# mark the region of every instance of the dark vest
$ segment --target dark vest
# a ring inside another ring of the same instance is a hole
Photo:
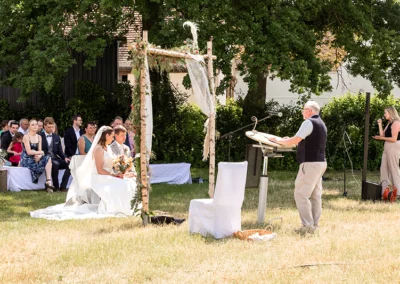
[[[54,137],[53,137],[50,144],[48,146],[48,151],[50,154],[53,159],[55,157],[54,152],[53,145]]]
[[[324,123],[318,115],[314,115],[309,119],[313,125],[313,129],[310,135],[301,141],[298,145],[297,152],[297,156],[296,156],[298,163],[309,162],[320,162],[325,161],[325,153],[327,138],[327,129]]]

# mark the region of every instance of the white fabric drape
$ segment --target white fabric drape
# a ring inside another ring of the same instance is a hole
[[[192,59],[186,59],[186,63],[192,87],[195,97],[196,102],[202,111],[208,118],[204,125],[206,130],[206,134],[203,147],[203,160],[207,160],[209,152],[210,128],[209,126],[210,120],[210,116],[216,112],[215,105],[210,89],[207,73],[205,68],[205,64],[203,56],[197,55],[192,55]]]
[[[186,59],[186,63],[193,91],[195,96],[196,102],[200,108],[203,113],[208,117],[213,113],[215,113],[215,107],[210,90],[207,73],[205,66],[204,58],[199,55],[192,55],[193,59]]]

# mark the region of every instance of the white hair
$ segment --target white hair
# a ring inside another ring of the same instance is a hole
[[[319,114],[320,110],[320,107],[317,102],[313,101],[307,101],[304,106],[306,108],[310,108],[315,114]]]

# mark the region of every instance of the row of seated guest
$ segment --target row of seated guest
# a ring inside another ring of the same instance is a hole
[[[20,166],[28,168],[31,173],[33,183],[37,183],[40,176],[43,172],[46,172],[46,178],[45,189],[49,192],[60,189],[66,192],[70,173],[69,165],[70,159],[64,155],[61,143],[61,138],[55,133],[55,123],[53,118],[48,117],[43,122],[44,126],[43,130],[39,132],[38,121],[34,119],[28,122],[28,127],[27,132],[22,139],[22,134],[18,131],[20,127],[17,121],[11,121],[9,130],[5,132],[1,140],[3,149],[7,148],[8,155],[7,158],[14,166]],[[65,169],[65,171],[60,185],[58,179],[58,174],[60,169]],[[76,149],[71,151],[75,153]]]
[[[81,130],[82,120],[81,115],[75,115],[72,119],[72,127],[66,130],[64,139],[65,151],[66,156],[69,158],[76,154],[86,155],[97,129],[96,122],[90,122],[85,125],[85,131]],[[23,135],[27,133],[28,129],[28,119],[22,118],[19,123],[14,120],[4,120],[1,125],[0,135],[7,134],[4,140],[3,146],[0,147],[7,151],[12,139],[17,131],[23,134]],[[131,150],[132,156],[134,156],[134,133],[131,121],[127,119],[124,124],[121,117],[117,116],[110,125],[114,128],[118,125],[124,125],[127,131],[125,143]],[[43,120],[37,120],[38,128],[37,133],[39,134],[43,132]],[[54,124],[54,133],[58,135],[56,122]],[[11,157],[14,153],[10,153],[7,158]],[[11,127],[12,124],[17,127],[16,129]],[[86,151],[84,150],[86,146]],[[86,135],[82,134],[86,133]]]
[[[8,131],[6,131],[1,139],[2,143],[1,147],[7,150],[8,154],[7,159],[15,166],[21,165],[30,169],[33,183],[37,183],[40,175],[46,170],[46,182],[45,187],[49,193],[59,189],[66,191],[68,182],[70,175],[69,163],[72,156],[76,154],[86,155],[90,148],[97,130],[96,122],[89,122],[85,124],[85,133],[80,128],[82,121],[81,116],[77,115],[72,118],[73,126],[65,131],[64,141],[65,145],[65,155],[62,147],[61,138],[55,132],[55,123],[53,118],[47,117],[43,122],[44,125],[42,130],[39,129],[40,122],[36,120],[28,121],[28,126],[27,133],[22,139],[19,129],[21,128],[18,122],[14,121],[10,121]],[[133,149],[133,143],[128,142],[134,138],[127,133],[125,142],[130,149]],[[113,121],[112,126],[115,127],[122,124],[122,118],[116,117]],[[60,185],[58,179],[58,174],[60,169],[66,169]],[[52,176],[50,180],[47,170],[49,168]],[[47,161],[45,156],[50,157]],[[21,119],[21,123],[26,124]]]

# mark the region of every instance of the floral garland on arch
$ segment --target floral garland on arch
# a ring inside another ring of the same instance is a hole
[[[169,57],[162,55],[148,54],[148,61],[149,69],[158,69],[162,72],[183,71],[187,71],[186,63],[184,58],[179,58]],[[147,48],[152,48],[161,49],[161,47],[146,43],[140,40],[137,40],[128,45],[129,56],[129,60],[131,60],[132,72],[137,79],[139,78],[140,74],[140,69],[145,60],[144,49]],[[181,47],[177,47],[169,49],[168,51],[177,52],[185,54],[190,54],[197,55],[201,54],[195,43],[190,39],[186,39]]]

